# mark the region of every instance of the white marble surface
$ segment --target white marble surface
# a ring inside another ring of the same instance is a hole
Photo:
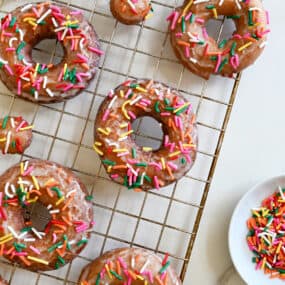
[[[212,285],[221,284],[220,279],[231,264],[227,241],[228,227],[234,207],[245,192],[258,182],[268,177],[277,175],[285,172],[285,133],[284,129],[285,117],[284,108],[285,104],[284,83],[284,71],[285,61],[284,52],[285,40],[284,36],[285,18],[284,12],[285,4],[284,0],[275,0],[271,1],[265,0],[264,4],[271,14],[271,33],[269,43],[263,55],[258,61],[255,66],[248,69],[243,74],[237,98],[227,132],[206,206],[186,279],[184,285],[195,284]],[[228,284],[235,285],[243,284],[238,277],[234,277]]]

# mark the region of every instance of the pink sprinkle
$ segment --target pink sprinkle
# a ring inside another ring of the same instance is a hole
[[[117,157],[121,157],[125,156],[129,154],[128,150],[127,152],[118,153],[117,156]]]
[[[30,246],[30,249],[37,254],[40,255],[41,253],[38,249],[32,246]]]
[[[160,163],[154,162],[149,163],[150,166],[154,166],[159,170],[161,171],[162,169],[162,167]]]
[[[30,174],[33,170],[34,169],[33,166],[30,166],[23,174],[22,176],[26,176]]]
[[[165,135],[164,142],[164,146],[167,147],[169,143],[169,136],[167,135]]]
[[[20,132],[19,131],[23,126],[23,125],[27,122],[23,120],[18,126],[16,129],[16,132]]]
[[[78,53],[77,56],[78,58],[85,61],[86,62],[88,62],[88,58],[87,57],[83,55]]]
[[[104,123],[108,117],[110,113],[110,111],[111,110],[107,109],[104,114],[102,119],[103,121]]]
[[[50,5],[50,8],[56,12],[59,13],[61,13],[61,11],[59,7],[54,5]]]
[[[3,192],[0,192],[0,207],[2,207],[3,196]]]
[[[208,40],[209,37],[207,31],[205,27],[203,27],[202,30],[203,35],[205,40]]]
[[[125,95],[125,99],[126,97],[127,99],[132,92],[132,89],[128,89],[128,90]]]
[[[16,252],[15,251],[14,256],[26,256],[29,254],[26,252]]]
[[[270,23],[270,18],[269,13],[270,12],[266,11],[266,18],[268,26]]]
[[[189,46],[185,46],[185,55],[188,59],[190,56],[190,47]]]
[[[192,12],[190,12],[186,15],[185,20],[186,21],[188,21],[192,15]]]
[[[179,167],[172,162],[169,162],[167,163],[170,168],[174,170],[177,170],[178,168]]]
[[[37,10],[35,7],[32,7],[32,9],[37,18],[41,17],[40,16],[39,12]]]
[[[76,74],[76,77],[79,82],[83,82],[83,81],[80,75],[78,74]]]
[[[158,182],[158,177],[156,176],[154,176],[154,184],[156,189],[159,190],[160,189],[159,180]]]
[[[123,268],[123,269],[127,269],[127,266],[123,259],[120,257],[118,257],[118,260],[120,264]]]
[[[204,19],[200,18],[196,18],[196,23],[201,24],[203,24],[205,22]]]
[[[161,112],[160,115],[163,116],[169,116],[172,115],[168,112]]]
[[[148,275],[151,282],[152,283],[154,283],[153,275],[151,271],[148,271]]]
[[[61,82],[62,80],[63,74],[63,70],[62,70],[59,75],[58,80],[58,82]]]
[[[15,48],[14,47],[13,47],[6,48],[6,51],[9,52],[11,51],[15,51]]]
[[[5,64],[7,65],[4,65],[5,68],[12,77],[14,74],[12,70],[9,65]]]
[[[113,179],[115,179],[119,178],[119,175],[117,174],[112,174],[111,177]]]
[[[52,236],[53,236],[53,238],[52,242],[55,243],[57,239],[57,236],[54,232]]]
[[[170,148],[170,152],[173,152],[175,148],[175,143],[171,143]]]
[[[128,185],[131,186],[132,184],[133,178],[132,180],[132,175],[129,175],[128,180]]]
[[[217,62],[214,72],[217,73],[221,64],[222,58],[221,54],[219,54],[217,60]]]
[[[104,52],[96,48],[89,46],[88,45],[88,49],[93,52],[99,55],[103,55],[104,53]]]
[[[135,114],[131,111],[128,111],[129,116],[133,119],[135,120],[136,118]]]
[[[234,69],[237,69],[239,65],[239,57],[236,53],[236,55],[232,56],[230,60],[230,62]]]
[[[171,26],[171,30],[174,30],[179,16],[179,13],[176,11],[175,10],[174,14]]]
[[[179,32],[175,34],[176,37],[179,38],[177,37],[182,37],[183,35],[183,33]]]
[[[21,95],[21,81],[19,78],[17,81],[17,94],[20,95]]]
[[[242,39],[242,36],[238,34],[234,34],[233,37],[234,38],[238,39]]]
[[[73,88],[74,85],[70,83],[71,84],[67,84],[67,86],[62,90],[65,92]]]
[[[81,11],[78,10],[70,12],[71,15],[80,15],[83,13]]]

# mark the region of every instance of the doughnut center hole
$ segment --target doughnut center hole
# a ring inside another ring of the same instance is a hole
[[[235,22],[231,19],[227,19],[226,17],[223,24],[222,20],[224,16],[219,17],[220,20],[212,19],[210,19],[206,24],[206,29],[209,36],[216,40],[218,40],[218,44],[222,42],[224,40],[229,40],[232,36],[233,34],[236,30],[236,26]]]
[[[55,65],[59,64],[63,59],[64,55],[64,50],[61,44],[55,39],[44,39],[32,48],[32,59],[35,63],[46,64],[51,64],[51,63]]]
[[[159,150],[162,144],[164,133],[162,128],[162,124],[155,119],[151,117],[147,116],[142,116],[144,117],[137,118],[132,124],[132,128],[134,131],[132,137],[137,145],[141,147],[151,147],[154,151]]]
[[[23,215],[24,221],[34,228],[39,232],[43,232],[48,224],[51,220],[52,217],[49,211],[45,205],[40,202],[36,202],[31,204],[27,206],[23,210]]]

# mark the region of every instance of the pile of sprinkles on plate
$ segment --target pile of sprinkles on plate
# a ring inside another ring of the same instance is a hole
[[[252,209],[252,217],[248,219],[247,224],[249,231],[246,238],[249,248],[254,254],[252,260],[256,265],[256,270],[262,270],[265,274],[270,275],[270,278],[279,278],[285,281],[285,187],[283,188],[279,186],[277,192],[265,199],[263,201],[260,208],[256,208]]]

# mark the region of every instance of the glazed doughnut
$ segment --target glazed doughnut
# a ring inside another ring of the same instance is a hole
[[[120,248],[122,249],[117,249],[107,252],[85,267],[82,272],[79,281],[79,285],[89,285],[94,284],[99,285],[103,284],[116,285],[130,284],[135,285],[142,285],[146,284],[153,285],[180,285],[182,284],[177,275],[172,268],[167,254],[163,260],[152,252],[143,249],[135,248]]]
[[[100,50],[98,38],[91,24],[86,21],[80,11],[74,10],[70,7],[48,2],[34,4],[28,4],[18,8],[6,16],[1,20],[0,33],[1,31],[0,60],[0,77],[6,86],[13,92],[22,98],[35,102],[50,103],[55,102],[59,102],[77,95],[81,90],[85,89],[90,81],[94,77],[99,61],[99,59],[103,52]],[[56,38],[62,45],[64,52],[64,57],[58,65],[35,63],[32,58],[32,50],[41,40]]]
[[[196,157],[197,139],[197,127],[191,103],[186,101],[178,92],[161,83],[143,79],[139,80],[127,81],[119,86],[108,95],[99,108],[95,124],[95,138],[94,149],[99,154],[103,164],[109,175],[115,182],[122,184],[130,189],[141,190],[158,189],[169,184],[182,177],[192,166]],[[141,147],[137,145],[132,137],[134,130],[132,130],[132,122],[138,118],[144,116],[148,116],[153,118],[161,124],[164,135],[163,142],[158,150],[154,150],[148,147]]]
[[[4,155],[8,153],[13,154],[17,153],[21,154],[30,146],[32,139],[32,130],[33,126],[28,124],[22,117],[11,117],[7,116],[0,120],[0,149]]]
[[[151,9],[151,7],[150,0],[111,0],[110,3],[110,8],[113,15],[116,19],[125,24],[129,25],[136,24],[145,20]]]
[[[168,18],[170,22],[169,26],[171,43],[176,55],[186,68],[197,75],[207,79],[213,74],[219,74],[223,76],[230,76],[241,71],[255,62],[262,52],[266,44],[266,37],[270,30],[267,27],[269,23],[268,13],[264,9],[260,0],[243,1],[235,0],[196,0],[192,1],[185,1],[184,6],[176,9]],[[236,30],[230,39],[222,39],[219,43],[207,34],[206,24],[211,18],[219,18],[220,14],[235,21]]]
[[[23,162],[7,170],[0,178],[0,244],[3,256],[13,262],[17,262],[21,266],[33,271],[43,271],[56,269],[71,261],[85,246],[88,241],[89,235],[89,231],[93,224],[93,212],[89,197],[84,186],[78,178],[69,170],[53,162],[38,160],[32,160]]]
[[[8,282],[1,277],[3,276],[0,276],[0,285],[8,285]]]

